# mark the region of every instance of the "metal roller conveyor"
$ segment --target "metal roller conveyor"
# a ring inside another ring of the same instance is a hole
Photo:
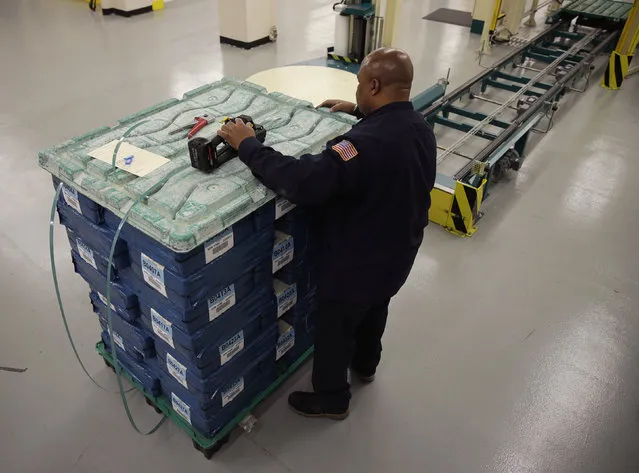
[[[583,92],[587,86],[595,58],[613,45],[619,30],[587,27],[563,20],[550,26],[535,37],[453,91],[428,106],[418,107],[433,126],[438,140],[438,174],[435,188],[432,193],[432,205],[429,216],[430,220],[461,236],[471,236],[477,229],[476,224],[482,214],[481,206],[488,189],[510,170],[518,170],[523,163],[527,141],[531,132],[546,133],[552,126],[554,115],[563,96],[570,91]]]

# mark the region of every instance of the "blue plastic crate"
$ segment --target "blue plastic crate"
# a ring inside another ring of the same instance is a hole
[[[313,326],[319,303],[316,291],[314,291],[308,293],[303,297],[299,297],[297,302],[283,317],[287,322],[296,327],[297,330],[302,327],[309,327]]]
[[[272,274],[276,273],[288,265],[294,260],[295,254],[295,244],[294,239],[292,236],[276,230],[275,235],[275,241],[272,250]]]
[[[130,341],[135,349],[148,356],[152,356],[154,351],[154,336],[149,332],[145,326],[132,323],[122,319],[116,314],[112,312],[112,317],[111,317],[113,328],[116,331],[124,338]],[[101,324],[108,325],[106,306],[99,302],[95,303],[92,299],[92,307],[94,312],[98,317]]]
[[[310,333],[314,333],[317,314],[317,312],[313,312],[300,315],[287,314],[280,320],[291,325],[295,329],[296,333],[299,337],[303,337]]]
[[[261,392],[268,388],[275,379],[275,368],[262,371],[258,377],[247,384],[246,378],[242,377],[237,379],[234,384],[230,385],[225,392],[227,398],[232,399],[228,405],[211,416],[204,417],[199,409],[191,409],[190,405],[179,397],[176,393],[172,392],[169,397],[171,401],[173,410],[187,421],[196,431],[205,436],[212,437],[230,422]],[[233,399],[232,395],[239,391],[240,381],[242,384],[242,390]]]
[[[75,251],[71,251],[72,259],[75,271],[88,283],[92,290],[106,294],[106,276],[94,268],[83,259]],[[118,281],[112,281],[111,288],[111,301],[116,307],[120,307],[135,314],[138,307],[138,299],[136,293],[130,286]]]
[[[187,350],[181,345],[174,343],[175,348],[171,347],[164,338],[155,337],[155,345],[158,356],[163,362],[163,367],[167,370],[183,365],[183,369],[174,369],[172,373],[183,385],[205,392],[209,389],[210,383],[206,380],[235,357],[239,355],[265,332],[277,324],[273,308],[267,308],[260,311],[247,320],[237,320],[243,324],[221,333],[203,331],[200,335],[202,341],[208,340],[209,342],[204,348],[196,352]]]
[[[217,293],[216,289],[229,284],[265,258],[273,249],[273,232],[272,227],[268,227],[259,233],[255,233],[226,253],[218,258],[214,262],[203,267],[197,272],[186,278],[173,272],[156,261],[151,256],[141,252],[136,248],[129,246],[129,251],[131,259],[131,269],[138,279],[155,290],[155,299],[163,296],[179,309],[190,309],[205,301]]]
[[[314,344],[315,330],[315,323],[317,315],[317,310],[309,311],[307,309],[313,306],[303,302],[297,312],[291,311],[283,316],[279,323],[281,328],[283,325],[291,327],[293,334],[293,340],[291,340],[291,334],[285,334],[280,330],[278,341],[278,362],[286,367],[290,366],[294,362],[309,348]],[[281,350],[286,352],[280,355]]]
[[[105,254],[92,247],[88,242],[77,233],[70,228],[66,228],[68,239],[72,250],[80,256],[84,261],[102,274],[106,274],[108,267],[108,253]],[[114,255],[112,267],[112,280],[117,280],[120,272],[129,266],[128,253],[121,253],[118,255]]]
[[[206,366],[211,362],[210,358],[216,356],[211,350],[212,343],[225,336],[229,337],[251,321],[259,314],[263,314],[266,319],[274,318],[276,310],[273,295],[264,292],[259,294],[252,295],[243,302],[193,333],[188,333],[182,330],[178,325],[174,325],[161,314],[154,310],[142,311],[141,323],[154,335],[179,353],[190,359],[198,366]]]
[[[316,259],[318,255],[317,240],[317,233],[312,225],[311,214],[297,207],[288,213],[280,219],[276,221],[275,228],[279,231],[292,236],[295,242],[295,255],[292,264],[298,264],[303,261],[306,261],[312,258]]]
[[[255,356],[241,369],[225,370],[220,376],[216,376],[216,390],[203,392],[186,388],[163,369],[159,369],[159,374],[163,393],[169,398],[173,392],[192,409],[196,409],[201,417],[211,417],[227,405],[230,401],[224,391],[229,391],[239,378],[245,377],[248,385],[250,380],[256,379],[263,371],[270,370],[274,379],[275,354],[273,345],[262,345],[256,347]],[[263,350],[258,353],[258,349]],[[226,396],[226,402],[223,401]]]
[[[301,355],[314,345],[314,331],[301,336],[296,334],[295,342],[294,346],[281,357],[277,362],[280,368],[286,369],[298,360]]]
[[[284,331],[280,330],[276,350],[276,356],[277,362],[280,368],[287,368],[291,365],[307,350],[314,344],[314,327],[306,331],[298,329],[286,323],[288,330]]]
[[[271,261],[268,257],[251,266],[247,266],[243,274],[235,279],[230,279],[218,285],[210,284],[210,296],[188,308],[176,307],[171,300],[162,297],[153,289],[142,283],[137,283],[136,289],[139,295],[141,311],[150,321],[153,313],[165,320],[169,326],[177,327],[186,334],[193,334],[211,323],[224,324],[221,319],[235,316],[242,311],[249,310],[256,304],[265,305],[273,298],[271,283]]]
[[[286,321],[282,319],[278,321],[278,338],[276,344],[276,355],[275,357],[276,361],[279,360],[287,353],[292,349],[295,344],[296,338],[295,330],[293,326],[286,322]]]
[[[104,220],[104,208],[79,192],[73,188],[65,184],[60,194],[59,204],[61,204],[73,209],[90,221],[96,224],[101,224]],[[56,189],[59,184],[60,180],[54,176],[52,176],[53,184]]]
[[[138,326],[122,319],[117,313],[112,311],[111,319],[114,332],[123,340],[127,353],[138,360],[152,357],[155,355],[154,338],[145,327]],[[96,297],[94,298],[92,293],[91,303],[94,312],[98,315],[101,326],[106,332],[108,329],[108,323],[106,306]]]
[[[142,385],[145,390],[149,391],[153,395],[158,397],[161,393],[161,386],[159,374],[159,369],[156,358],[151,358],[147,359],[142,362],[137,361],[130,356],[116,343],[116,349],[119,363],[132,377],[136,381]],[[109,354],[111,351],[111,340],[107,332],[103,331],[101,337]]]
[[[99,320],[103,333],[111,333],[113,334],[113,338],[119,349],[127,354],[127,356],[138,363],[141,363],[147,360],[155,357],[155,351],[153,347],[147,348],[142,348],[133,340],[124,336],[114,327],[112,332],[108,331],[108,323],[106,319],[99,317]],[[118,317],[114,317],[115,320]]]
[[[297,289],[297,295],[301,298],[311,292],[316,292],[319,281],[319,268],[305,263],[299,264],[292,263],[284,267],[283,269],[276,273],[275,278],[289,285],[295,284]]]
[[[93,248],[104,255],[109,255],[115,232],[104,224],[96,224],[83,216],[65,204],[58,203],[58,213],[61,224],[79,234],[86,243]],[[124,240],[120,237],[116,246],[114,254],[118,256],[124,255],[128,262],[127,246]]]
[[[297,283],[287,284],[277,279],[273,279],[273,287],[276,303],[278,318],[285,314],[289,310],[297,303],[298,294],[297,289]]]
[[[136,248],[136,257],[132,258],[138,261],[139,253],[144,253],[173,273],[178,276],[187,277],[196,273],[206,266],[212,263],[219,263],[226,254],[236,247],[239,246],[252,236],[273,228],[275,211],[274,202],[270,202],[246,217],[240,220],[207,242],[188,252],[182,253],[176,252],[159,243],[151,237],[136,229],[127,223],[123,227],[121,235],[131,246]],[[115,230],[120,222],[120,218],[106,209],[105,214],[106,225]],[[232,261],[220,263],[224,265],[233,264]]]
[[[204,370],[198,368],[179,353],[169,347],[165,344],[156,339],[158,365],[162,373],[172,377],[171,379],[196,395],[203,393],[213,393],[220,388],[220,383],[225,383],[239,375],[255,358],[260,356],[265,350],[274,349],[277,341],[278,333],[277,323],[271,321],[268,325],[262,326],[259,331],[250,337],[250,342],[246,343],[232,355],[225,358],[226,362],[220,365],[219,363]],[[229,338],[230,344],[234,344],[238,338],[234,336]]]
[[[128,309],[120,307],[111,302],[111,312],[129,323],[133,323],[138,320],[140,312],[138,307],[130,308]],[[94,288],[91,288],[90,297],[94,310],[97,306],[101,312],[106,315],[107,300],[103,293]],[[105,287],[101,289],[105,292]]]

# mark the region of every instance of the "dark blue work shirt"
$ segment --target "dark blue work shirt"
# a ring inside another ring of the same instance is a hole
[[[266,186],[295,204],[319,206],[321,240],[320,297],[325,300],[340,300],[367,304],[380,302],[395,295],[407,279],[423,237],[423,231],[427,224],[431,190],[434,185],[436,170],[436,141],[432,130],[421,114],[415,112],[410,102],[395,102],[378,109],[359,122],[347,133],[330,141],[321,155],[303,155],[298,159],[283,155],[251,138],[243,141],[239,149],[239,157]]]

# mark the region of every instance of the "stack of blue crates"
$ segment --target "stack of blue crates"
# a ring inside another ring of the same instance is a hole
[[[276,358],[284,365],[291,365],[307,350],[313,345],[314,337],[315,317],[318,305],[317,294],[318,262],[317,233],[312,225],[315,220],[310,210],[292,206],[285,200],[279,198],[276,204],[276,231],[292,236],[295,243],[295,251],[293,259],[288,265],[276,272],[274,285],[278,306],[278,315],[280,319],[278,324],[279,336]]]
[[[174,252],[127,223],[123,227],[113,257],[111,297],[112,331],[108,327],[105,291],[110,249],[120,218],[65,185],[58,206],[60,221],[66,226],[75,269],[89,285],[91,303],[102,328],[102,339],[108,349],[115,348],[121,366],[151,394],[166,396],[175,411],[203,435],[212,436],[229,422],[311,346],[316,306],[316,258],[309,224],[310,214],[281,200],[263,206],[202,245],[186,253]]]
[[[130,266],[127,242],[120,238],[116,244],[113,259],[111,295],[112,331],[109,330],[107,316],[106,280],[110,250],[116,232],[106,224],[104,209],[72,188],[64,186],[57,206],[60,222],[65,226],[71,249],[71,255],[75,271],[89,284],[91,304],[102,329],[102,339],[109,350],[115,347],[120,365],[148,391],[154,395],[162,393],[157,367],[153,337],[141,324],[138,297],[132,286],[126,283],[125,276]],[[54,177],[53,182],[57,188],[59,180]]]

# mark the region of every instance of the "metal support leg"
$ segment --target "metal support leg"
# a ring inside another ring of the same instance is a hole
[[[514,149],[518,152],[519,156],[523,158],[525,155],[525,150],[529,136],[530,133],[525,133],[515,144]]]
[[[536,25],[535,15],[538,9],[539,1],[540,0],[533,0],[532,7],[531,5],[530,15],[529,17],[525,23],[526,26],[531,27],[535,27]]]

